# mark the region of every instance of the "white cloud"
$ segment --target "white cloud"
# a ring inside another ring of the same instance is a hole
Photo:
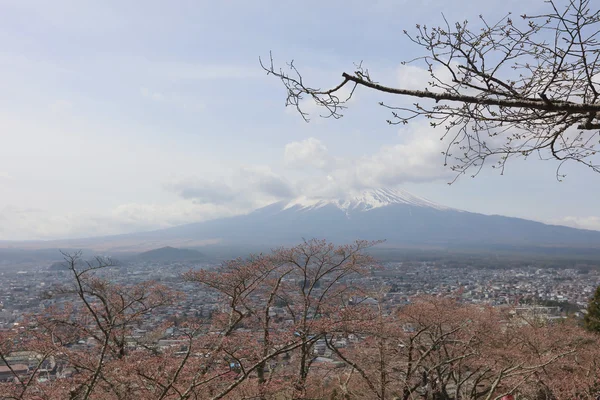
[[[227,184],[221,181],[215,181],[198,178],[187,178],[176,182],[167,184],[166,188],[176,193],[181,197],[185,199],[192,199],[200,203],[223,203],[230,202],[236,198],[237,194],[233,188]]]
[[[269,167],[261,166],[251,166],[238,169],[232,175],[216,179],[208,179],[197,177],[188,177],[164,184],[166,189],[175,193],[183,199],[191,200],[199,204],[229,205],[244,208],[248,210],[268,204],[274,201],[292,197],[296,194],[291,183],[283,177],[273,172]]]
[[[402,129],[399,135],[400,143],[382,146],[375,153],[358,157],[335,157],[329,153],[327,147],[318,139],[310,138],[300,142],[292,142],[285,146],[284,159],[287,166],[302,170],[309,166],[317,168],[320,172],[306,171],[309,175],[297,182],[298,191],[305,195],[330,196],[337,196],[341,193],[364,188],[383,187],[392,187],[408,183],[416,183],[451,180],[455,174],[447,167],[443,167],[444,159],[442,153],[446,148],[445,141],[440,140],[441,131],[432,128],[423,123],[414,123]]]
[[[575,228],[582,229],[596,230],[600,230],[600,216],[565,216],[565,217],[553,219],[547,222],[553,224],[563,225]]]
[[[145,231],[240,214],[249,211],[244,208],[235,208],[230,205],[200,204],[190,201],[181,200],[168,204],[148,204],[132,203],[120,205],[106,212],[94,213],[56,213],[46,210],[20,207],[12,205],[0,208],[0,240],[18,240],[72,238],[79,238]]]
[[[296,194],[292,184],[284,177],[273,172],[270,167],[264,166],[248,166],[240,169],[237,175],[233,180],[237,182],[236,186],[243,188],[245,192],[254,188],[261,194],[270,197],[279,199],[284,198],[291,198]]]
[[[302,141],[297,141],[289,143],[285,146],[284,153],[284,161],[287,166],[297,168],[303,168],[309,166],[322,169],[327,167],[331,161],[329,156],[327,147],[318,139],[311,137]]]
[[[413,65],[401,65],[397,71],[397,77],[398,87],[405,89],[416,90],[423,90],[428,86],[427,83],[431,78],[431,74],[427,70],[417,66]]]
[[[132,231],[140,230],[140,225],[149,229],[160,228],[207,220],[222,217],[230,216],[242,213],[246,211],[245,209],[232,207],[228,205],[202,204],[196,202],[186,201],[177,201],[172,203],[163,205],[157,204],[148,204],[132,203],[120,205],[112,210],[107,217],[117,223],[121,223],[131,227]]]
[[[270,168],[262,166],[242,167],[231,175],[219,180],[211,180],[194,177],[176,180],[165,185],[168,190],[177,194],[180,198],[172,203],[158,204],[133,202],[119,205],[107,211],[62,213],[56,211],[8,205],[0,209],[0,240],[79,238],[145,231],[247,213],[257,208],[285,198],[290,198],[295,195],[292,185],[284,178],[274,173]]]
[[[414,123],[401,133],[402,143],[384,146],[375,154],[361,158],[356,164],[356,173],[358,181],[365,186],[381,186],[396,185],[409,182],[423,182],[449,179],[455,174],[443,165],[444,161],[442,153],[447,147],[445,141],[440,140],[441,131],[432,128],[422,123]]]

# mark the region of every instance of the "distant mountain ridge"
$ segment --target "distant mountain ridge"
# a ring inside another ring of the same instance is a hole
[[[552,246],[600,248],[600,232],[545,224],[518,218],[473,213],[443,206],[404,191],[389,189],[371,189],[336,199],[311,199],[302,197],[289,201],[284,201],[272,204],[245,215],[190,224],[130,236],[152,240],[162,238],[166,240],[211,240],[228,245],[287,245],[297,243],[304,238],[322,238],[336,242],[346,242],[358,239],[378,240],[385,239],[388,245],[396,246],[452,248],[457,246],[480,247],[515,246]]]
[[[385,246],[432,249],[499,249],[535,247],[543,251],[547,248],[596,249],[600,252],[600,231],[585,230],[546,224],[523,219],[494,215],[486,215],[450,208],[401,190],[382,188],[365,190],[336,198],[311,198],[301,197],[288,201],[281,201],[256,210],[248,214],[183,225],[154,231],[95,238],[55,242],[55,247],[87,248],[127,252],[162,247],[145,253],[142,257],[162,257],[167,254],[172,259],[184,261],[204,255],[181,247],[206,248],[223,247],[245,249],[267,249],[283,245],[294,245],[305,239],[320,238],[339,243],[349,242],[357,239],[386,240]],[[46,242],[45,247],[52,246],[52,242]]]

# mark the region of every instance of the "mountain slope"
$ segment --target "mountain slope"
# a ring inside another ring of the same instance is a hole
[[[185,225],[149,232],[66,241],[45,242],[43,247],[59,247],[82,248],[116,252],[137,252],[167,246],[193,248],[215,245],[241,249],[266,249],[281,245],[293,245],[305,238],[320,238],[339,243],[360,239],[375,240],[385,239],[388,246],[420,248],[481,248],[488,249],[526,247],[545,248],[600,249],[600,232],[548,225],[523,219],[473,213],[443,206],[403,191],[387,189],[373,189],[351,194],[335,199],[320,199],[298,198],[288,202],[278,202],[244,215]]]
[[[507,245],[530,246],[600,247],[600,232],[548,225],[523,219],[491,215],[483,215],[445,207],[406,192],[388,189],[376,189],[362,192],[338,199],[315,199],[299,198],[289,202],[279,202],[257,210],[249,214],[235,217],[185,225],[137,235],[144,238],[216,240],[223,244],[279,245],[296,243],[304,238],[318,237],[338,242],[343,242],[358,239],[384,239],[391,245],[430,246],[488,246]]]

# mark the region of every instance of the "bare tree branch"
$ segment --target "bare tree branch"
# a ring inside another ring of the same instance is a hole
[[[341,82],[329,90],[317,89],[307,85],[293,62],[288,64],[289,71],[275,68],[272,55],[268,63],[259,62],[266,72],[279,78],[287,90],[286,105],[295,107],[307,122],[310,117],[303,109],[305,99],[326,110],[324,117],[340,118],[355,89],[359,86],[376,92],[423,100],[409,105],[380,104],[393,112],[388,124],[406,124],[418,118],[429,120],[431,127],[444,129],[441,138],[447,140],[447,149],[443,152],[445,164],[459,175],[470,169],[475,177],[487,161],[503,172],[507,161],[514,157],[527,157],[534,153],[543,159],[560,160],[556,178],[561,179],[560,168],[565,161],[577,161],[600,173],[596,149],[600,139],[600,105],[598,101],[600,90],[600,11],[591,11],[590,0],[570,0],[564,8],[550,0],[550,13],[532,16],[522,15],[520,24],[514,22],[510,13],[496,23],[490,23],[481,16],[479,26],[471,28],[467,21],[451,24],[444,18],[444,26],[430,28],[417,24],[415,33],[404,32],[410,41],[424,50],[425,54],[406,63],[420,63],[428,72],[431,79],[422,90],[392,87],[375,82],[362,64],[357,65],[354,72],[343,72]],[[342,88],[352,84],[351,94],[343,96]]]

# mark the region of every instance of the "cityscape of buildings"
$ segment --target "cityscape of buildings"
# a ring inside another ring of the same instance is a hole
[[[356,284],[373,292],[385,293],[385,306],[387,310],[408,304],[417,296],[435,296],[452,298],[464,303],[497,307],[511,307],[516,315],[529,316],[536,315],[548,319],[560,319],[569,316],[582,317],[589,299],[600,282],[600,271],[593,268],[541,268],[534,266],[503,268],[481,268],[468,265],[448,265],[438,261],[388,262],[372,267],[368,273],[347,279],[347,283]],[[126,285],[147,281],[155,281],[182,294],[177,301],[152,311],[132,333],[131,341],[135,347],[135,339],[167,323],[177,326],[178,322],[194,319],[208,321],[213,311],[222,307],[222,299],[215,292],[183,279],[183,273],[193,269],[217,267],[216,263],[163,262],[159,263],[135,261],[101,269],[97,272],[112,283]],[[22,329],[28,315],[41,315],[51,306],[64,306],[74,299],[68,296],[49,296],[57,287],[67,285],[73,281],[72,271],[55,264],[19,269],[5,269],[0,272],[0,332]],[[0,381],[13,379],[15,373],[25,375],[39,362],[36,353],[21,349],[0,361]],[[334,364],[339,362],[322,338],[314,344],[315,362],[328,362]],[[178,340],[172,327],[155,338],[154,346],[160,350],[185,344]],[[49,377],[59,378],[70,374],[69,368],[52,358],[43,365]],[[289,316],[285,307],[275,306],[269,310],[270,317],[285,321]],[[361,339],[351,335],[336,341],[335,347],[353,346]],[[94,346],[94,340],[82,337],[77,346]],[[377,304],[376,296],[358,299],[365,304]]]
[[[370,274],[352,278],[363,286],[377,288],[387,287],[387,300],[392,304],[405,304],[416,296],[423,295],[452,297],[466,303],[497,306],[527,304],[560,306],[564,313],[584,310],[589,299],[600,282],[600,271],[593,269],[565,268],[540,268],[533,266],[502,269],[479,268],[465,265],[451,267],[438,262],[387,262],[371,270]],[[156,310],[154,317],[157,323],[172,318],[207,317],[212,309],[218,306],[219,298],[212,292],[203,290],[196,284],[183,281],[182,274],[190,269],[215,267],[216,264],[161,263],[133,262],[121,266],[107,268],[101,273],[114,284],[131,284],[143,281],[156,281],[184,294],[175,304]],[[26,314],[36,314],[60,299],[49,299],[44,295],[58,284],[64,284],[72,280],[71,271],[50,269],[47,264],[21,270],[4,269],[0,274],[0,329],[6,329],[22,320]]]

